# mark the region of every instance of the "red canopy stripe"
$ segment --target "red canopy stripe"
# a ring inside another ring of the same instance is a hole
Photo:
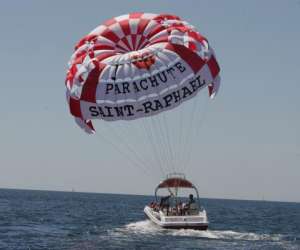
[[[170,178],[165,180],[157,186],[159,187],[157,188],[169,188],[178,187],[193,188],[193,184],[192,183],[185,179],[179,178]]]

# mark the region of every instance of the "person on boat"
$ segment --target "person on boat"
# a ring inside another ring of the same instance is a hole
[[[195,201],[193,195],[194,194],[190,194],[189,196],[189,200],[188,205],[189,205],[193,203],[195,203]]]
[[[159,211],[159,205],[155,202],[151,202],[149,206],[151,207],[149,208],[151,208],[155,211],[157,211],[155,212]]]
[[[172,196],[170,195],[166,196],[161,198],[159,206],[162,211],[165,207],[167,211],[167,215],[168,215],[169,207],[169,198]]]
[[[198,206],[192,194],[190,194],[189,197],[189,201],[186,207],[186,210],[189,215],[194,215],[198,214],[199,208],[198,210]]]
[[[177,214],[181,216],[183,215],[184,211],[184,207],[182,202],[180,200],[177,205]]]
[[[167,195],[169,196],[162,197],[160,202],[160,206],[162,206],[169,203],[168,202],[168,201],[171,196],[172,195]]]
[[[154,209],[153,208],[155,207],[155,203],[153,202],[150,203],[150,208]]]

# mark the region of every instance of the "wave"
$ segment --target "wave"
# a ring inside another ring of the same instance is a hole
[[[237,232],[229,230],[215,230],[199,231],[187,229],[183,229],[172,233],[172,235],[177,236],[188,236],[204,238],[213,239],[217,239],[238,240],[259,241],[264,240],[278,241],[281,239],[281,235],[280,235],[258,234],[249,232]]]
[[[148,220],[139,221],[125,225],[125,230],[132,233],[139,234],[166,234],[175,236],[192,237],[211,239],[239,240],[256,241],[262,241],[266,240],[271,241],[279,241],[283,238],[280,234],[276,234],[272,235],[268,234],[260,234],[249,232],[238,232],[230,230],[210,230],[202,231],[190,229],[182,229],[178,230],[170,229],[163,229],[155,224]]]
[[[148,220],[142,220],[144,221],[140,221],[132,223],[126,225],[126,229],[133,232],[134,233],[148,233],[152,234],[161,233],[165,230]]]

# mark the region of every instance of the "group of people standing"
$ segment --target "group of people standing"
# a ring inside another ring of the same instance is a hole
[[[170,199],[173,195],[169,195],[161,198],[160,203],[153,202],[149,205],[153,210],[158,212],[160,210],[166,213],[167,217],[169,215],[183,216],[184,215],[193,215],[198,212],[198,206],[192,194],[189,195],[189,200],[186,204],[181,201],[176,202],[175,206],[173,207],[170,206]]]

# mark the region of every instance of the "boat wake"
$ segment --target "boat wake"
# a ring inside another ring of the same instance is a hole
[[[154,234],[163,233],[165,230],[156,225],[150,221],[148,220],[142,220],[144,221],[140,221],[132,223],[126,225],[126,229],[134,233],[141,233],[141,234],[145,233],[150,234]]]
[[[185,229],[174,232],[173,231],[172,235],[183,236],[202,237],[200,238],[216,239],[237,240],[259,241],[264,240],[278,241],[281,239],[280,235],[259,234],[246,232],[245,233],[232,231],[230,230],[225,230],[221,231],[215,230],[200,231],[192,230],[183,230]]]
[[[237,240],[258,241],[280,241],[282,237],[278,234],[274,235],[264,234],[259,234],[248,232],[237,232],[230,230],[210,230],[202,231],[190,229],[182,229],[178,230],[170,229],[163,229],[148,220],[140,221],[128,224],[124,227],[128,234],[129,233],[154,235],[161,234],[165,234],[174,236],[193,237],[211,239]]]

